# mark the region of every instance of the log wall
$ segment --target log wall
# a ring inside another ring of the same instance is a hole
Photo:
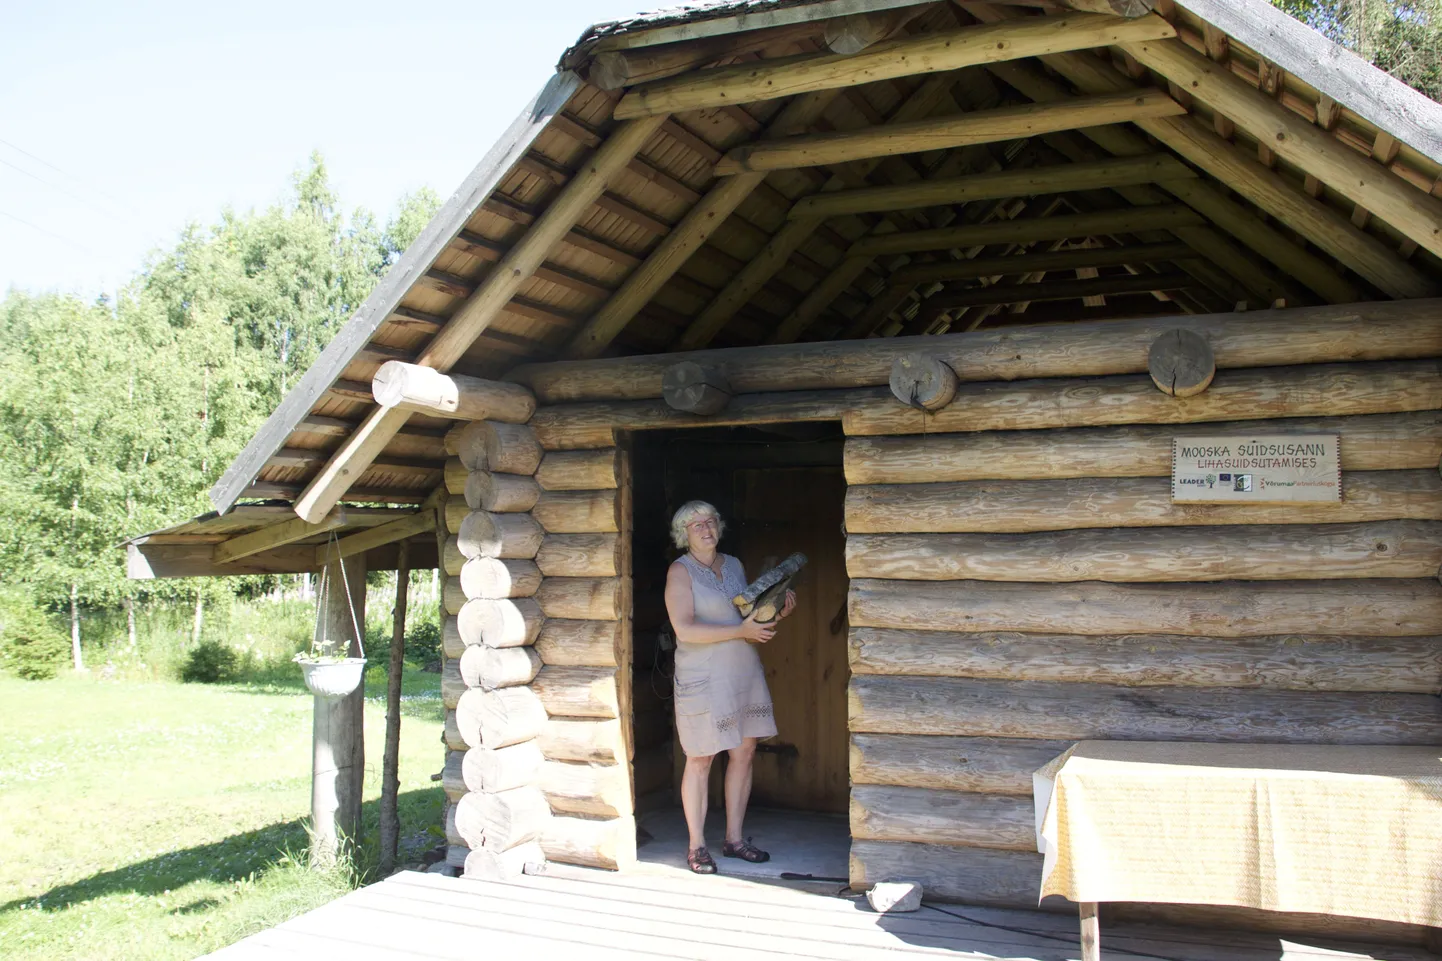
[[[844,428],[850,669],[851,883],[859,888],[893,875],[920,878],[933,896],[1006,907],[1035,908],[1041,861],[1032,839],[1031,773],[1080,738],[1372,744],[1442,744],[1442,476],[1441,319],[1434,304],[1295,310],[1201,324],[1219,366],[1210,388],[1185,399],[1164,394],[1144,374],[1150,341],[1175,321],[1084,324],[929,338],[963,383],[952,403],[933,414],[901,406],[885,388],[894,349],[879,341],[714,352],[742,393],[737,407],[695,424],[840,419]],[[629,484],[614,432],[679,424],[655,399],[667,357],[636,357],[528,368],[521,377],[547,402],[532,421],[544,452],[532,515],[539,524],[540,671],[531,685],[550,717],[538,738],[548,766],[539,780],[555,812],[541,843],[550,858],[614,868],[635,851],[630,811],[607,767],[629,759]],[[1344,500],[1334,505],[1178,506],[1170,502],[1171,438],[1177,433],[1335,432],[1341,435]]]
[[[1031,772],[1081,739],[1368,744],[1442,744],[1442,477],[1442,382],[1435,357],[1397,353],[1350,364],[1357,347],[1340,341],[1310,365],[1220,370],[1210,388],[1191,398],[1171,397],[1130,373],[1139,357],[1077,380],[1062,365],[1043,381],[967,383],[938,414],[871,402],[845,414],[849,577],[852,879],[856,887],[896,874],[921,878],[930,893],[993,906],[1035,907],[1041,860],[1034,843]],[[1171,437],[1180,430],[1208,434],[1323,431],[1341,433],[1344,499],[1334,505],[1178,506],[1170,502]]]

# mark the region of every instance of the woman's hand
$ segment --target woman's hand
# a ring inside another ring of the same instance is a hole
[[[796,596],[794,591],[788,590],[785,597],[784,605],[778,616],[778,620],[783,619],[792,613],[796,605]]]
[[[745,617],[740,626],[741,637],[749,642],[764,643],[770,640],[775,635],[775,627],[771,624],[762,624],[755,621],[754,613]]]

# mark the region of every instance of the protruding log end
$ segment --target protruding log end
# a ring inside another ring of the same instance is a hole
[[[893,363],[889,383],[893,395],[902,403],[915,408],[933,412],[944,407],[952,401],[957,391],[958,377],[949,366],[931,353],[924,351],[914,351],[898,357]]]
[[[733,394],[724,372],[720,367],[700,364],[688,360],[667,367],[663,375],[662,395],[668,406],[679,411],[701,415],[715,414],[725,407]]]
[[[1207,340],[1193,331],[1178,329],[1163,334],[1154,341],[1149,351],[1148,372],[1155,385],[1165,393],[1178,397],[1194,396],[1205,390],[1213,380],[1216,368],[1214,354]]]

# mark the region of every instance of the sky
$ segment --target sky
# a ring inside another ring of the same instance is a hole
[[[59,290],[90,298],[122,287],[155,249],[171,246],[188,223],[213,224],[223,209],[263,208],[285,197],[293,174],[320,150],[344,209],[364,206],[384,222],[402,195],[425,185],[448,197],[551,74],[560,55],[590,24],[669,4],[660,0],[386,0],[253,0],[225,3],[78,0],[64,5],[0,0],[0,289]]]

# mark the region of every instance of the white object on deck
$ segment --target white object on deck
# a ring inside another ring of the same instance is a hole
[[[901,913],[914,912],[920,909],[923,895],[923,888],[920,883],[907,881],[877,882],[868,892],[866,897],[873,910],[879,913]]]

